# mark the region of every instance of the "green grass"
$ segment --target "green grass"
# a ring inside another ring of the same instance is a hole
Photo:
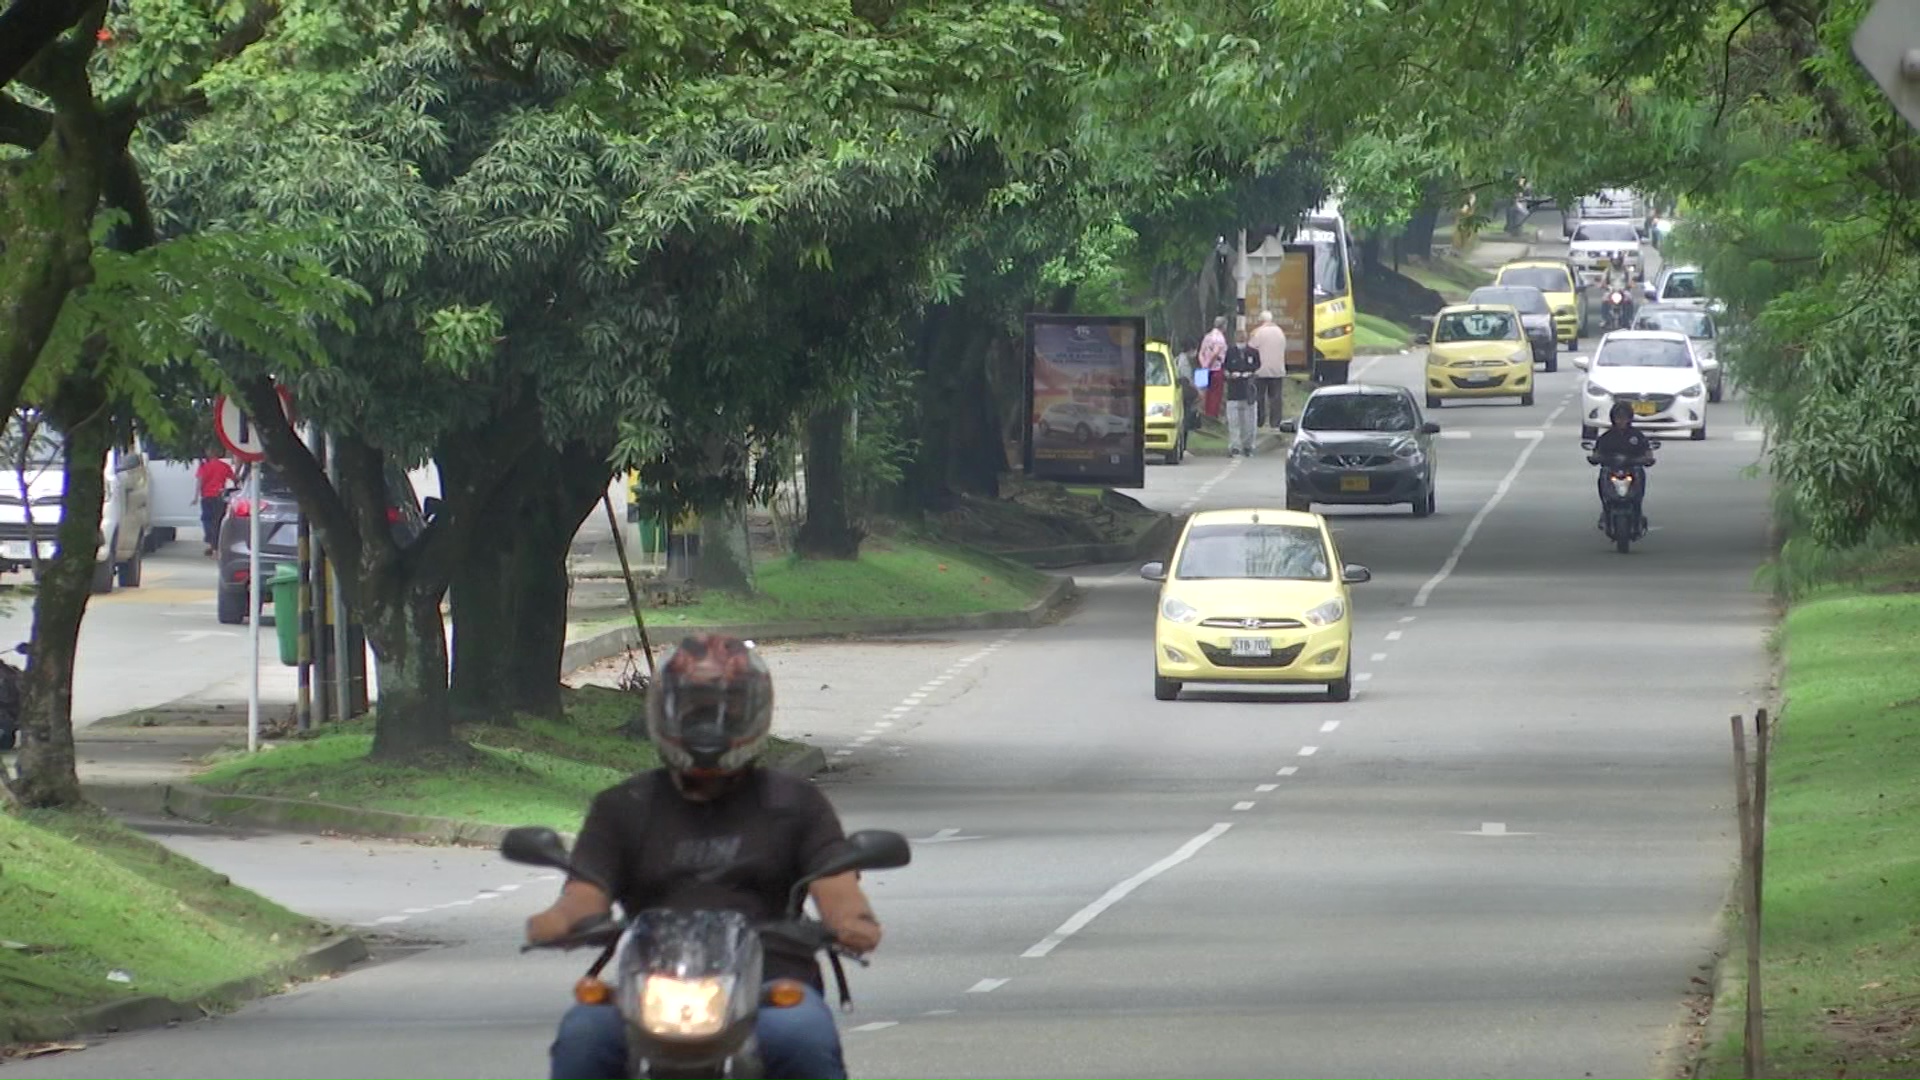
[[[1791,609],[1784,626],[1784,709],[1772,751],[1766,857],[1763,989],[1767,1015],[1769,1072],[1781,1076],[1895,1077],[1920,1075],[1920,924],[1913,901],[1920,890],[1920,683],[1920,560],[1908,559],[1903,567],[1874,578],[1811,592]],[[1735,1028],[1728,1045],[1707,1047],[1707,1076],[1738,1076],[1741,1001],[1722,1001]]]
[[[1390,320],[1369,314],[1361,313],[1356,316],[1356,347],[1363,349],[1403,349],[1411,346],[1413,335],[1411,331]]]
[[[1459,258],[1443,256],[1431,259],[1411,259],[1404,262],[1399,270],[1402,275],[1438,293],[1449,303],[1462,302],[1472,290],[1493,283],[1493,274]]]
[[[756,565],[756,595],[744,598],[716,592],[703,593],[695,603],[647,611],[650,627],[744,625],[817,620],[847,620],[876,617],[957,615],[1021,609],[1033,602],[1048,583],[1048,575],[982,552],[923,539],[896,537],[869,537],[858,560],[806,560],[781,556]],[[582,629],[589,633],[630,620],[613,619]]]
[[[226,983],[266,974],[289,963],[324,934],[324,928],[234,885],[198,864],[136,834],[104,816],[88,812],[31,812],[17,816],[0,812],[0,942],[0,1041],[33,1038],[33,1020],[130,996],[157,995],[186,1001],[209,993]],[[131,983],[118,983],[106,978],[115,969],[132,975]]]
[[[220,791],[311,800],[502,825],[537,824],[575,831],[592,796],[631,774],[659,765],[652,746],[622,734],[619,729],[640,706],[641,697],[609,688],[587,687],[567,692],[567,720],[558,722],[523,716],[516,725],[463,727],[462,733],[481,753],[473,760],[430,768],[371,761],[366,757],[372,745],[370,721],[328,727],[316,735],[282,744],[266,753],[222,761],[198,776],[196,783]]]

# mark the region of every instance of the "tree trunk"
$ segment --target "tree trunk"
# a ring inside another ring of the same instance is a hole
[[[1438,201],[1431,201],[1416,210],[1410,218],[1402,238],[1402,250],[1408,257],[1430,258],[1432,254],[1433,240],[1440,211]]]
[[[389,581],[386,588],[361,588],[359,599],[363,625],[374,656],[379,687],[372,758],[406,762],[453,751],[459,746],[454,736],[448,686],[449,659],[440,604],[443,591],[404,581]],[[384,574],[366,573],[366,582],[379,582]]]
[[[796,535],[796,549],[803,557],[821,559],[857,559],[864,532],[855,525],[849,508],[846,455],[850,408],[844,402],[815,410],[808,420],[805,462],[806,494],[806,519]]]
[[[483,508],[466,558],[455,572],[449,593],[452,634],[450,705],[456,723],[485,723],[506,719],[511,683],[510,657],[514,654],[519,621],[517,589],[513,588],[520,500],[518,487],[511,479]]]
[[[753,570],[745,532],[744,513],[739,509],[725,504],[700,508],[700,550],[693,581],[698,587],[746,595],[754,593]]]
[[[525,505],[525,514],[508,579],[517,598],[519,644],[508,659],[509,681],[507,701],[516,711],[556,719],[563,715],[561,680],[569,611],[571,583],[566,560],[583,522],[599,509],[613,479],[611,444],[572,442],[557,452],[543,445],[536,453],[546,465],[547,479],[535,487]]]
[[[19,801],[34,807],[74,806],[81,802],[72,724],[72,691],[77,640],[91,591],[106,487],[104,472],[113,436],[106,389],[98,380],[82,376],[68,380],[56,398],[52,413],[65,438],[63,464],[65,471],[62,517],[57,534],[59,555],[45,565],[35,598],[32,652],[25,674],[26,693],[22,709],[22,729],[27,741],[20,763]]]

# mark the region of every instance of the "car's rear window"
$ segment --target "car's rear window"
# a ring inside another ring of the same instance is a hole
[[[1550,314],[1550,307],[1545,298],[1543,291],[1536,287],[1483,287],[1473,291],[1467,298],[1469,303],[1512,306],[1524,314]]]
[[[1538,289],[1544,293],[1562,293],[1575,291],[1567,270],[1551,267],[1518,267],[1501,270],[1497,284],[1508,286],[1528,286]]]
[[[1282,524],[1224,523],[1194,526],[1187,535],[1175,577],[1186,580],[1225,579],[1292,580],[1331,580],[1330,560],[1319,528]]]

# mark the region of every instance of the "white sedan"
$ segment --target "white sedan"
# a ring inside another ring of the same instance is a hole
[[[1609,413],[1616,400],[1632,404],[1635,427],[1659,434],[1687,433],[1695,442],[1707,438],[1707,375],[1689,337],[1672,331],[1622,330],[1603,336],[1592,358],[1576,358],[1575,365],[1588,373],[1582,392],[1582,439],[1592,439],[1609,424]]]

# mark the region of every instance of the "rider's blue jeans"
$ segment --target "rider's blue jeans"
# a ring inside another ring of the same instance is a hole
[[[763,1007],[757,1017],[757,1034],[767,1080],[844,1080],[847,1076],[839,1037],[830,1008],[818,991],[808,985],[804,1002],[788,1008]],[[552,1080],[620,1080],[628,1076],[624,1020],[613,1005],[576,1005],[565,1014],[550,1050]]]

